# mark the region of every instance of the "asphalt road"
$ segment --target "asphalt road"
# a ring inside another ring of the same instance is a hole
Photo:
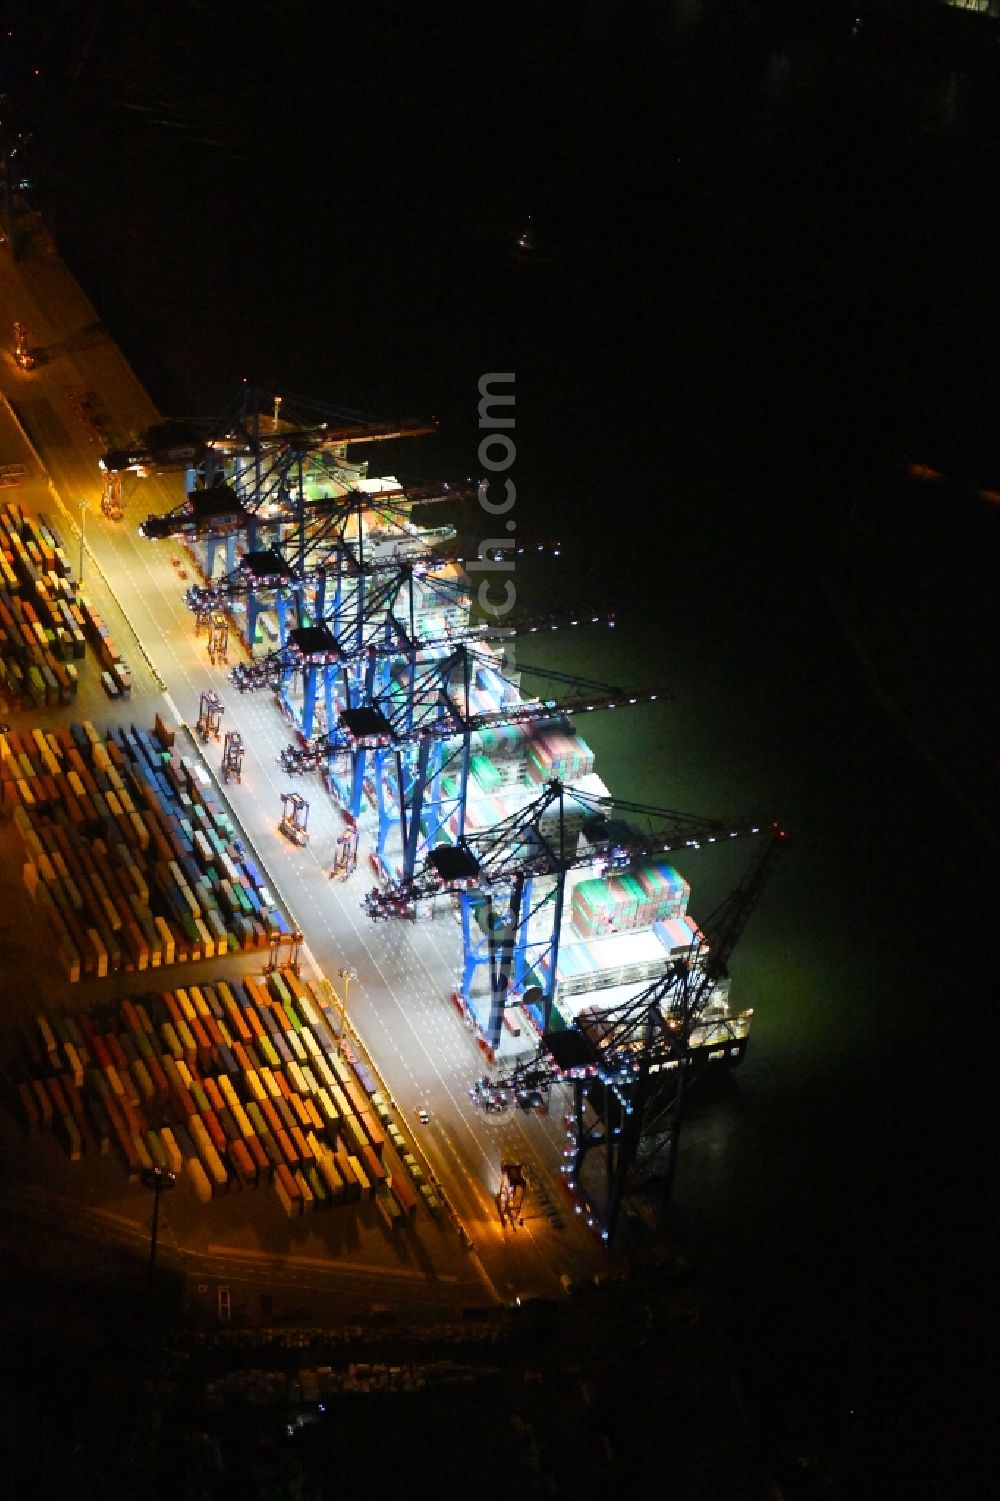
[[[288,779],[277,762],[290,733],[268,694],[240,696],[228,681],[226,668],[208,662],[205,638],[197,638],[175,565],[176,544],[142,540],[136,527],[148,512],[165,510],[182,499],[182,477],[154,477],[138,484],[127,505],[125,524],[108,522],[100,513],[99,453],[142,431],[160,416],[66,268],[36,239],[16,263],[0,258],[0,328],[24,322],[42,356],[32,373],[20,371],[8,346],[0,360],[0,387],[13,403],[49,476],[66,549],[77,555],[80,497],[87,498],[85,581],[96,591],[105,584],[120,606],[119,640],[135,676],[129,718],[148,725],[165,703],[167,716],[194,724],[202,691],[215,689],[225,704],[223,728],[239,728],[246,746],[242,782],[222,790],[261,855],[277,890],[305,935],[309,959],[339,987],[338,970],[350,965],[349,1014],[462,1221],[492,1289],[505,1301],[517,1293],[558,1294],[563,1271],[579,1279],[605,1267],[608,1254],[572,1207],[559,1172],[563,1137],[557,1092],[548,1118],[524,1115],[485,1116],[471,1105],[467,1089],[484,1068],[475,1040],[449,1001],[461,965],[459,926],[446,916],[424,925],[388,922],[373,925],[360,908],[369,877],[363,824],[359,868],[347,882],[329,880],[341,817],[315,777]],[[565,1212],[565,1229],[555,1229],[530,1195],[524,1227],[502,1226],[495,1200],[503,1159],[528,1162],[537,1182]],[[277,832],[281,793],[292,786],[310,799],[309,842],[305,849],[291,847]],[[217,774],[222,748],[211,743],[205,759]],[[427,1127],[415,1123],[420,1105],[432,1114]]]

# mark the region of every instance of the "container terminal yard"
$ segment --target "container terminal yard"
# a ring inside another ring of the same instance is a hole
[[[502,631],[476,615],[446,509],[476,497],[475,481],[414,489],[372,471],[378,441],[427,431],[248,392],[219,423],[183,433],[157,413],[50,244],[36,236],[18,261],[0,261],[0,318],[13,331],[2,365],[0,512],[4,942],[7,1211],[41,1230],[58,1226],[149,1252],[182,1272],[188,1317],[220,1326],[292,1293],[317,1317],[398,1310],[418,1323],[565,1295],[622,1274],[629,1262],[627,1223],[647,1231],[670,1189],[685,1090],[704,1066],[739,1063],[751,1019],[729,995],[727,963],[782,845],[780,828],[647,807],[611,795],[577,726],[589,711],[641,711],[642,693],[508,664]],[[670,853],[745,839],[746,872],[728,901],[699,927]],[[323,1390],[416,1389],[443,1377],[392,1366],[324,1378]],[[553,611],[523,630],[576,625]]]

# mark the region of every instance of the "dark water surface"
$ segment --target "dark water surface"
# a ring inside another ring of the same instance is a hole
[[[586,722],[602,777],[619,794],[684,809],[780,817],[794,838],[733,961],[735,993],[758,1009],[746,1066],[692,1109],[673,1210],[680,1235],[715,1279],[753,1420],[791,1495],[967,1496],[980,1486],[991,1230],[986,1100],[993,1073],[996,790],[994,589],[999,511],[966,491],[907,483],[900,461],[917,458],[997,488],[997,163],[1000,99],[987,28],[973,45],[870,12],[856,34],[850,16],[688,1],[649,11],[635,4],[495,9],[371,8],[319,22],[320,6],[257,6],[235,33],[207,6],[106,7],[88,51],[81,40],[72,116],[50,165],[51,212],[60,245],[165,413],[213,416],[242,379],[374,412],[436,413],[440,436],[388,454],[384,466],[410,479],[477,470],[476,381],[485,370],[515,370],[519,534],[563,538],[562,559],[518,571],[521,601],[615,604],[616,630],[524,644],[522,660],[671,692],[675,701]],[[528,212],[559,253],[548,264],[517,264],[505,246]],[[703,917],[734,873],[687,865]],[[466,514],[469,541],[490,534]]]

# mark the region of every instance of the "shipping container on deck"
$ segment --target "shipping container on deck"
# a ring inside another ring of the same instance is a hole
[[[386,1171],[381,1161],[370,1146],[364,1145],[361,1154],[361,1160],[367,1175],[374,1187],[377,1187],[385,1182],[387,1177]]]

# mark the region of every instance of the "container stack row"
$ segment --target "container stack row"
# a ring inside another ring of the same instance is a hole
[[[275,934],[286,935],[290,929],[257,867],[238,840],[231,818],[200,763],[176,752],[171,730],[159,722],[159,735],[131,726],[100,733],[87,721],[45,733],[41,729],[0,734],[0,788],[22,845],[24,882],[35,900],[44,903],[62,968],[69,980],[204,959],[267,947]]]
[[[387,1224],[401,1222],[416,1210],[420,1171],[398,1128],[370,1070],[356,1061],[343,1039],[333,991],[326,982],[304,982],[287,969],[269,975],[144,994],[104,1009],[38,1017],[24,1033],[25,1075],[19,1083],[22,1112],[30,1130],[53,1129],[76,1161],[87,1152],[118,1153],[133,1178],[145,1169],[162,1166],[185,1178],[202,1201],[247,1189],[272,1185],[286,1215],[294,1217],[337,1204],[376,1199]]]
[[[129,697],[131,692],[131,676],[118,648],[101,616],[85,597],[81,595],[79,603],[84,622],[85,633],[96,653],[102,672],[102,683],[109,698]]]

